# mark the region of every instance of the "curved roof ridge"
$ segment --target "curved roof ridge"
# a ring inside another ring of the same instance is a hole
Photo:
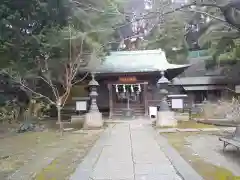
[[[190,66],[185,64],[184,65],[172,64],[170,64],[167,60],[165,53],[162,49],[157,49],[155,50],[151,50],[129,51],[115,51],[110,53],[110,55],[106,56],[105,60],[95,69],[96,73],[118,73],[137,72],[151,72],[165,70],[186,68]]]

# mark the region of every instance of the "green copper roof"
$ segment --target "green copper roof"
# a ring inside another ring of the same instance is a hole
[[[96,68],[96,73],[117,73],[136,72],[150,72],[164,70],[184,68],[188,67],[190,65],[185,65],[169,64],[167,60],[164,52],[160,49],[156,50],[152,50],[132,51],[119,51],[113,52],[108,56],[106,58],[99,67]]]

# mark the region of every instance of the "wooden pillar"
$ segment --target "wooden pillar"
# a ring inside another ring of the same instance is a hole
[[[147,99],[148,101],[147,96],[147,89],[148,83],[146,82],[144,82],[144,104],[145,112],[145,116],[149,115],[148,114],[148,104]]]
[[[112,94],[113,93],[112,90],[113,88],[112,87],[113,85],[112,84],[108,84],[109,96],[109,118],[112,118],[113,108]]]

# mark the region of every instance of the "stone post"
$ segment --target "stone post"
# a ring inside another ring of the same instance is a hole
[[[101,128],[103,126],[103,122],[102,115],[99,111],[96,100],[98,95],[97,90],[98,85],[99,87],[99,83],[95,80],[95,76],[92,72],[92,79],[88,84],[90,88],[90,93],[89,95],[91,99],[91,103],[89,112],[86,115],[85,121],[84,124],[84,128],[86,129],[90,129]]]
[[[158,108],[157,118],[156,123],[156,127],[173,127],[177,125],[177,121],[174,116],[174,112],[170,110],[167,100],[167,96],[168,92],[167,89],[166,89],[169,83],[169,81],[164,75],[164,71],[161,71],[161,75],[162,77],[158,80],[157,85],[159,89],[159,94],[162,98]]]
[[[109,117],[111,120],[113,113],[112,114],[113,108],[113,99],[112,101],[113,95],[113,91],[112,93],[113,89],[112,87],[113,85],[112,84],[108,84],[109,96]]]
[[[147,82],[144,82],[144,90],[143,95],[144,93],[143,97],[144,95],[144,102],[145,114],[146,118],[148,114],[148,104],[147,99],[148,101],[147,96],[147,92],[148,94],[147,89],[148,85]]]

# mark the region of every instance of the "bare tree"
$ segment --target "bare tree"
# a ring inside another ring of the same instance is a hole
[[[81,68],[87,64],[97,64],[98,58],[96,58],[98,48],[94,47],[90,53],[84,53],[84,46],[86,46],[89,40],[86,34],[82,34],[76,38],[75,33],[74,35],[72,29],[70,25],[67,31],[69,36],[67,39],[67,43],[69,54],[69,56],[65,58],[51,58],[49,54],[45,52],[43,54],[41,57],[36,57],[33,64],[35,67],[31,66],[28,72],[22,73],[12,67],[1,71],[6,74],[12,78],[16,82],[20,84],[22,89],[27,92],[31,94],[35,98],[40,98],[44,99],[49,103],[53,105],[57,108],[57,121],[59,125],[61,134],[63,134],[64,126],[61,117],[61,110],[65,105],[67,101],[72,88],[76,84],[81,82],[87,77],[89,72],[87,72],[79,79],[77,76]],[[40,88],[37,87],[40,83]],[[51,93],[48,92],[50,89]]]

